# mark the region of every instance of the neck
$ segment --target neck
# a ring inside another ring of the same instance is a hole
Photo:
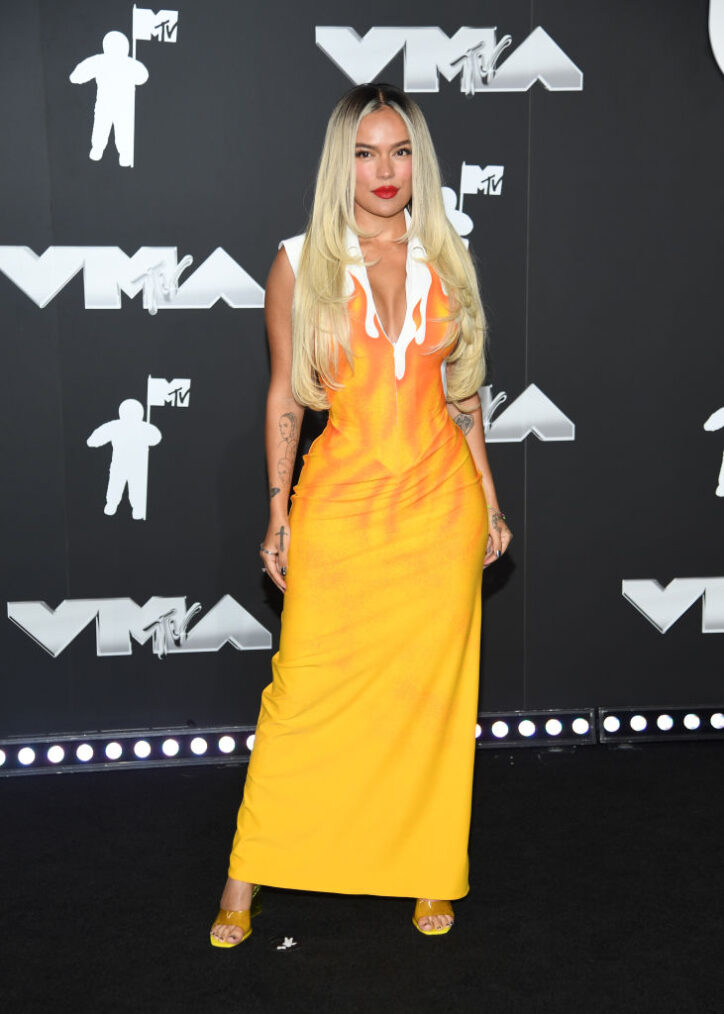
[[[362,231],[376,234],[373,239],[362,241],[367,242],[386,243],[398,240],[406,232],[406,223],[404,210],[389,218],[375,215],[355,205],[355,222]]]

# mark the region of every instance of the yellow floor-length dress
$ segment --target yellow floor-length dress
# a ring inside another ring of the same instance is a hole
[[[446,325],[433,320],[448,312],[445,291],[418,241],[408,242],[405,322],[396,344],[383,335],[364,265],[349,267],[349,309],[354,371],[340,355],[340,389],[331,391],[328,425],[310,447],[291,501],[289,562],[278,653],[272,657],[272,681],[264,690],[229,867],[232,878],[272,886],[333,892],[452,899],[468,894],[468,849],[479,676],[481,581],[487,533],[487,510],[480,476],[463,435],[446,410],[442,364],[445,352],[429,352],[442,338]],[[303,237],[283,241],[295,269]],[[348,229],[349,248],[360,253],[358,238]]]

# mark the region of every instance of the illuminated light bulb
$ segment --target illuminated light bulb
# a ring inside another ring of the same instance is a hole
[[[496,738],[502,738],[508,735],[509,729],[507,723],[501,720],[496,720],[491,727],[491,731]]]
[[[6,753],[4,750],[0,749],[0,766],[4,765],[6,761],[7,757]]]
[[[603,721],[603,726],[606,731],[610,733],[616,733],[620,728],[621,723],[618,717],[614,715],[606,715]]]
[[[535,723],[529,719],[524,719],[519,723],[518,728],[519,733],[525,737],[529,737],[535,734],[536,730]]]
[[[112,761],[119,760],[123,753],[123,747],[118,741],[112,741],[105,746],[105,754],[108,759]]]
[[[645,730],[647,726],[647,720],[643,715],[635,714],[630,719],[630,727],[636,732],[641,732]]]
[[[57,764],[62,762],[65,756],[65,751],[63,747],[57,744],[50,747],[47,751],[46,755],[49,762],[53,764]]]
[[[701,723],[699,716],[693,713],[689,713],[683,718],[683,723],[686,728],[690,730],[694,730],[699,728]]]
[[[191,750],[195,755],[200,756],[206,753],[208,746],[207,741],[202,737],[196,737],[191,740],[190,747]]]
[[[233,752],[236,746],[235,739],[229,735],[220,736],[218,743],[218,748],[222,753],[227,754]]]
[[[662,714],[657,717],[656,724],[661,731],[669,731],[673,727],[674,723],[672,716],[668,714]]]
[[[149,742],[145,740],[139,740],[134,744],[133,751],[137,758],[141,759],[145,759],[149,757],[151,753],[151,746]]]
[[[713,728],[719,730],[724,728],[724,715],[720,712],[716,712],[711,715],[710,719],[710,723]]]
[[[94,753],[93,748],[89,743],[81,743],[76,750],[76,758],[83,763],[90,761],[93,757]]]
[[[165,740],[162,745],[162,751],[164,755],[170,758],[176,756],[179,752],[180,746],[177,740],[170,738]]]
[[[30,747],[22,747],[18,752],[17,759],[23,766],[27,766],[31,764],[35,761],[35,751]]]
[[[563,727],[561,721],[555,718],[551,718],[546,721],[545,726],[546,731],[549,735],[556,736],[562,732]]]
[[[480,724],[476,722],[475,731],[475,738],[480,738],[482,734],[482,728]]]
[[[253,748],[255,740],[255,734],[253,733],[247,737],[246,742],[246,747],[250,752]]]
[[[590,728],[590,723],[586,718],[578,717],[573,720],[571,728],[576,735],[583,735],[587,734]]]

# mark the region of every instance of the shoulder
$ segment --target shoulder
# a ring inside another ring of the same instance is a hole
[[[303,233],[286,239],[281,240],[278,246],[279,250],[283,247],[286,252],[288,258],[295,276],[297,275],[298,267],[305,235]]]

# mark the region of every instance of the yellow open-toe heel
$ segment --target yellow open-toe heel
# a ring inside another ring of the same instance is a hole
[[[426,935],[439,935],[448,933],[453,924],[452,922],[439,928],[434,928],[424,929],[420,927],[419,920],[425,917],[437,915],[448,915],[453,916],[453,911],[450,901],[441,900],[418,899],[416,903],[415,909],[412,921],[418,931]]]
[[[258,899],[258,895],[261,889],[260,885],[254,885],[252,889],[252,897],[250,909],[239,911],[225,910],[221,909],[212,925],[212,929],[217,924],[234,926],[242,929],[242,937],[235,941],[222,941],[210,933],[210,941],[212,946],[222,948],[232,948],[246,940],[252,933],[251,919],[261,911],[261,904]]]

